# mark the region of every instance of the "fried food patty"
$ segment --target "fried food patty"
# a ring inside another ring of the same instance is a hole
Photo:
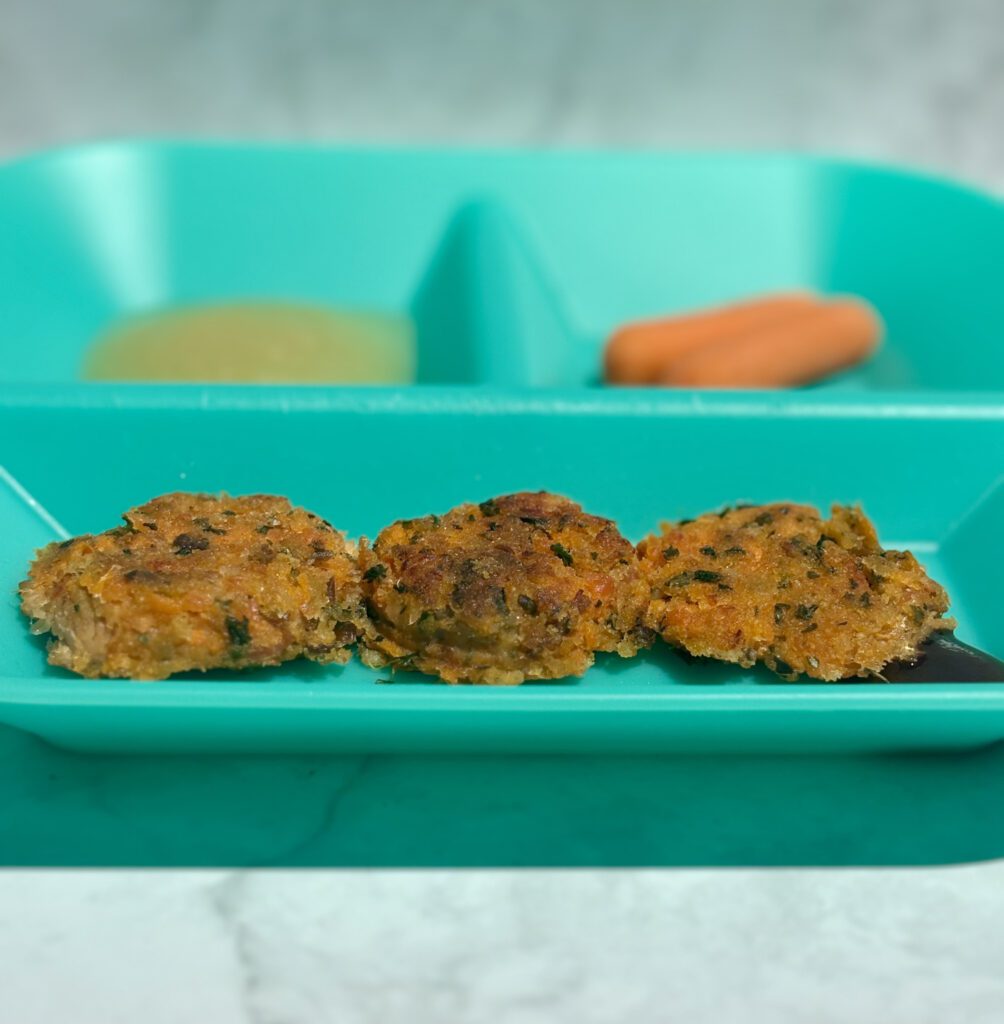
[[[586,514],[579,505],[557,495],[541,492],[514,494],[456,508],[443,515],[396,522],[381,531],[371,551],[364,544],[359,554],[368,608],[376,635],[367,640],[362,660],[374,666],[393,664],[434,674],[451,683],[517,684],[529,679],[548,679],[581,674],[593,663],[595,651],[615,651],[627,658],[650,638],[639,622],[649,591],[640,576],[633,547],[611,521]]]
[[[921,644],[934,630],[952,628],[954,622],[942,618],[949,604],[944,589],[928,577],[911,553],[881,549],[874,527],[859,510],[835,505],[827,521],[812,507],[782,503],[709,514],[677,525],[663,524],[661,534],[650,536],[638,546],[642,568],[652,590],[644,622],[670,643],[693,654],[751,666],[758,660],[788,679],[802,673],[821,680],[877,676],[890,661],[915,659]]]
[[[358,568],[343,539],[327,522],[279,497],[263,495],[236,497],[175,493],[162,496],[124,514],[126,526],[53,544],[40,551],[20,589],[23,612],[34,620],[33,632],[51,632],[48,661],[83,675],[159,679],[184,670],[274,665],[301,655],[320,662],[345,662],[365,622]]]

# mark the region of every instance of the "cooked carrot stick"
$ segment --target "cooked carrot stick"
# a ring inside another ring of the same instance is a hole
[[[809,293],[793,292],[768,296],[720,308],[675,317],[636,322],[623,326],[612,335],[605,349],[605,379],[611,383],[644,385],[658,382],[668,364],[688,353],[729,336],[737,336],[759,328],[781,323],[814,307],[821,300]]]
[[[859,363],[875,350],[882,332],[882,322],[872,307],[860,300],[846,298],[816,305],[777,322],[762,324],[741,334],[722,335],[719,340],[693,348],[664,365],[658,382],[668,386],[702,388],[784,388],[809,383]]]

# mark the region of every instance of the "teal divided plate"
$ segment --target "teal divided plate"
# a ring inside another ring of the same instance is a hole
[[[419,334],[419,383],[574,389],[596,382],[601,344],[611,328],[627,320],[798,286],[858,294],[876,304],[887,324],[888,338],[877,359],[815,390],[933,392],[1003,389],[1001,253],[1004,249],[1004,208],[994,197],[912,173],[804,157],[627,153],[384,150],[123,143],[86,147],[36,157],[0,168],[0,383],[74,385],[85,346],[125,314],[179,304],[247,298],[280,298],[412,314]]]
[[[402,845],[394,816],[362,826],[363,840],[287,856],[260,837],[241,847],[230,832],[197,849],[165,836],[192,827],[181,805],[197,804],[206,758],[169,759],[149,777],[164,834],[152,854],[124,835],[88,847],[86,815],[51,830],[27,786],[0,832],[0,858],[47,864],[46,840],[78,846],[69,863],[738,863],[931,862],[1001,854],[1004,834],[958,843],[949,827],[925,851],[910,851],[890,833],[910,825],[894,806],[914,784],[973,815],[1000,798],[1000,758],[978,751],[946,760],[931,753],[985,747],[1004,738],[1004,684],[787,684],[763,672],[684,662],[663,645],[629,661],[603,656],[583,678],[509,689],[441,686],[421,677],[299,663],[244,673],[181,677],[166,682],[84,681],[49,666],[17,609],[15,589],[35,548],[62,534],[108,529],[125,509],[167,490],[275,492],[324,515],[352,536],[373,536],[387,522],[518,489],[553,489],[616,521],[633,541],[666,520],[741,501],[861,502],[889,546],[908,546],[951,593],[960,639],[1004,657],[999,588],[1004,510],[1004,290],[1000,285],[1004,206],[989,196],[909,172],[784,156],[409,151],[118,143],[44,155],[0,168],[0,579],[0,726],[0,748],[50,778],[93,771],[77,754],[29,751],[6,735],[18,729],[70,751],[92,753],[285,755],[301,767],[263,787],[280,803],[310,790],[305,757],[380,754],[408,758],[441,802],[430,812],[441,846]],[[418,382],[409,388],[91,384],[78,378],[86,345],[121,316],[185,303],[276,298],[411,315],[418,331]],[[874,361],[817,387],[789,392],[668,392],[598,387],[598,357],[607,332],[622,321],[795,286],[863,295],[882,311],[889,335]],[[629,849],[618,841],[578,842],[597,812],[604,785],[614,834],[654,809],[630,795],[658,785],[690,812],[691,846],[669,825]],[[469,834],[445,837],[455,808],[479,806],[457,773],[523,810],[551,845],[503,840],[513,820],[495,811],[488,849]],[[842,807],[848,831],[829,835],[791,787],[794,768],[838,806],[848,785],[871,789],[867,811]],[[567,835],[528,794],[557,779],[573,763],[585,789],[569,795]],[[769,840],[725,789],[749,778],[771,829],[789,833]],[[708,806],[735,822],[735,834],[692,827]],[[400,801],[414,776],[389,768],[386,781]],[[239,793],[255,761],[216,794],[226,800]],[[186,797],[164,798],[169,774]],[[712,787],[695,796],[695,772]],[[390,791],[374,788],[370,808]]]

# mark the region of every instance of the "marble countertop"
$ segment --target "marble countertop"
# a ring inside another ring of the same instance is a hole
[[[301,871],[8,871],[0,873],[0,1021],[20,1024],[206,1021],[263,1024],[319,1022],[548,1024],[633,1021],[907,1024],[998,1024],[1004,1012],[1004,862],[951,868],[847,870]],[[112,0],[5,0],[0,46],[0,158],[90,138],[140,134],[377,141],[808,149],[919,164],[1001,191],[1004,187],[1004,9],[998,0],[890,0],[822,0],[652,4],[644,1],[465,4],[458,0],[255,3],[234,0],[116,3]],[[43,805],[55,790],[42,780],[34,794]],[[101,800],[100,771],[90,781]]]
[[[226,0],[141,0],[125,5],[109,0],[90,0],[84,12],[77,0],[4,0],[0,49],[0,157],[75,140],[141,134],[433,143],[807,149],[917,164],[1004,189],[1004,9],[997,0],[800,0],[718,0],[714,3],[586,0],[504,0],[486,5],[443,0],[413,4],[403,0],[300,0],[295,6]]]
[[[527,1024],[689,1021],[922,1024],[998,1024],[1004,1004],[1004,869],[968,867],[923,871],[431,872],[20,872],[0,877],[0,1019],[21,1024],[73,1020],[75,1024],[165,1024],[193,1020],[225,1024],[317,1024],[321,1022]]]

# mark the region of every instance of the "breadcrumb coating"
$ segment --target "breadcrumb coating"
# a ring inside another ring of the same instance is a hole
[[[33,619],[34,633],[51,633],[48,661],[83,675],[159,679],[181,671],[273,665],[301,656],[320,662],[346,662],[352,644],[365,627],[359,569],[341,534],[317,515],[292,506],[285,498],[262,495],[235,497],[173,492],[125,513],[125,526],[48,545],[40,551],[20,589],[22,610]]]
[[[825,681],[879,675],[890,661],[915,659],[924,640],[935,630],[953,628],[954,622],[943,617],[948,607],[947,595],[909,552],[882,550],[873,526],[859,509],[834,505],[829,521],[809,506],[781,503],[706,514],[690,522],[663,525],[661,532],[645,539],[638,547],[640,564],[652,591],[643,622],[666,641],[695,655],[733,662],[748,668],[758,661],[788,679],[801,674]]]
[[[614,651],[628,658],[650,639],[638,622],[648,594],[632,547],[611,521],[587,514],[578,505],[554,494],[524,492],[457,507],[446,514],[396,522],[380,532],[372,549],[361,548],[360,563],[374,635],[367,640],[363,660],[374,667],[390,663],[431,673],[450,683],[465,682],[503,685],[582,674],[593,663],[595,651]]]

